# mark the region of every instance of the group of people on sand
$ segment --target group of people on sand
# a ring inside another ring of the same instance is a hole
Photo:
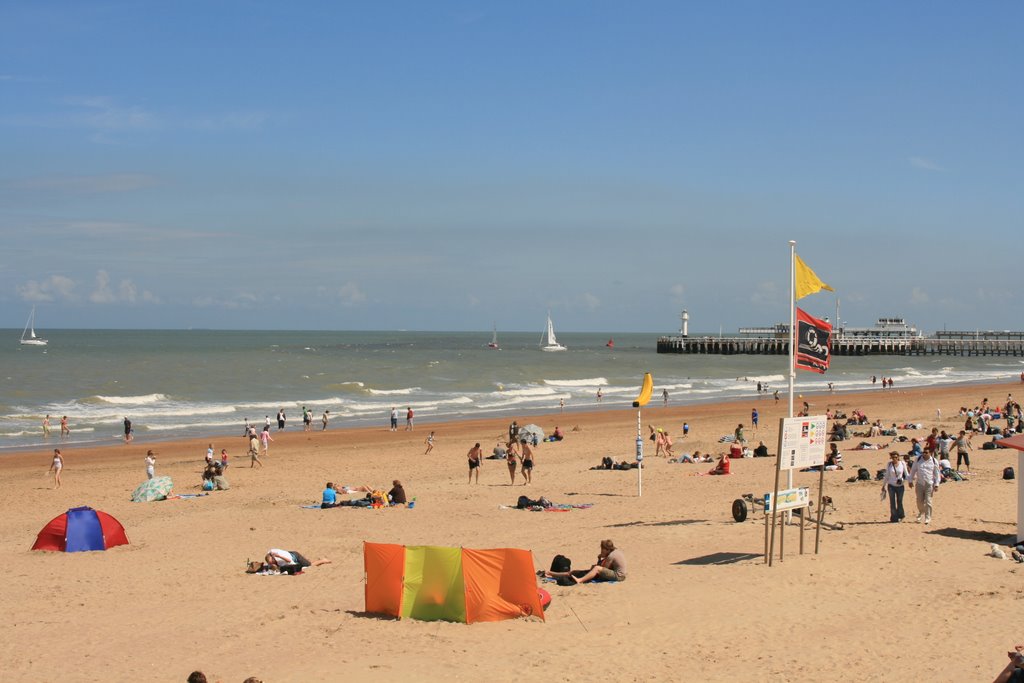
[[[499,441],[495,446],[489,459],[504,459],[510,475],[510,486],[515,484],[517,468],[521,473],[524,485],[532,484],[532,474],[535,462],[535,455],[529,439],[510,440],[503,445]],[[479,475],[484,458],[481,445],[478,441],[467,453],[467,457],[469,472],[467,483],[479,483]]]
[[[624,581],[627,577],[626,560],[622,551],[616,547],[611,538],[600,541],[600,551],[596,561],[588,570],[566,571],[556,571],[550,570],[542,572],[545,577],[556,579],[564,579],[567,586],[571,583],[580,584],[596,580],[603,581]]]
[[[363,485],[352,487],[345,486],[339,487],[332,482],[327,482],[322,495],[321,509],[328,509],[338,507],[369,507],[378,506],[409,505],[409,501],[403,485],[398,479],[392,481],[392,488],[385,493],[382,487],[375,488],[371,486]],[[339,494],[350,494],[352,493],[362,493],[366,494],[364,498],[352,500],[339,500]]]

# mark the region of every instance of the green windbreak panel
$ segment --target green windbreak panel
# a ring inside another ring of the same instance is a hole
[[[435,546],[406,546],[405,571],[401,617],[431,621],[439,620],[466,622],[465,588],[462,573],[461,549]]]

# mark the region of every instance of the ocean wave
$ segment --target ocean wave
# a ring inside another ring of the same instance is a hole
[[[565,379],[542,379],[543,383],[551,386],[564,387],[588,387],[607,386],[608,380],[603,377],[573,380]]]
[[[159,393],[154,393],[137,396],[110,396],[96,395],[92,398],[106,403],[122,405],[147,405],[156,403],[167,399],[166,395]]]
[[[410,395],[414,393],[423,393],[423,389],[420,387],[411,387],[402,389],[389,390],[369,389],[368,393],[372,395],[381,395],[385,396],[396,395]]]

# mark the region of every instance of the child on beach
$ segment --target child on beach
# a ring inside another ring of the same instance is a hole
[[[228,454],[226,449],[221,449],[221,457],[220,461],[222,469],[226,470],[228,466]]]
[[[270,435],[270,429],[269,425],[266,425],[260,435],[260,439],[263,449],[263,455],[267,457],[269,450],[269,442],[273,441],[273,439]]]
[[[153,479],[155,475],[156,456],[153,450],[148,450],[145,460],[146,473],[148,479]]]
[[[433,447],[434,437],[434,431],[431,431],[425,440],[426,448],[424,455],[428,454],[432,451]]]

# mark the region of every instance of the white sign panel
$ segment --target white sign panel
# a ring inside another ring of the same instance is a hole
[[[827,439],[827,418],[822,416],[782,418],[779,455],[780,470],[800,469],[817,465],[823,465],[825,458],[825,450]]]
[[[778,491],[777,511],[783,511],[791,509],[807,507],[809,504],[809,488],[805,487],[783,490]],[[766,493],[764,497],[765,505],[765,513],[772,513],[772,493]]]

